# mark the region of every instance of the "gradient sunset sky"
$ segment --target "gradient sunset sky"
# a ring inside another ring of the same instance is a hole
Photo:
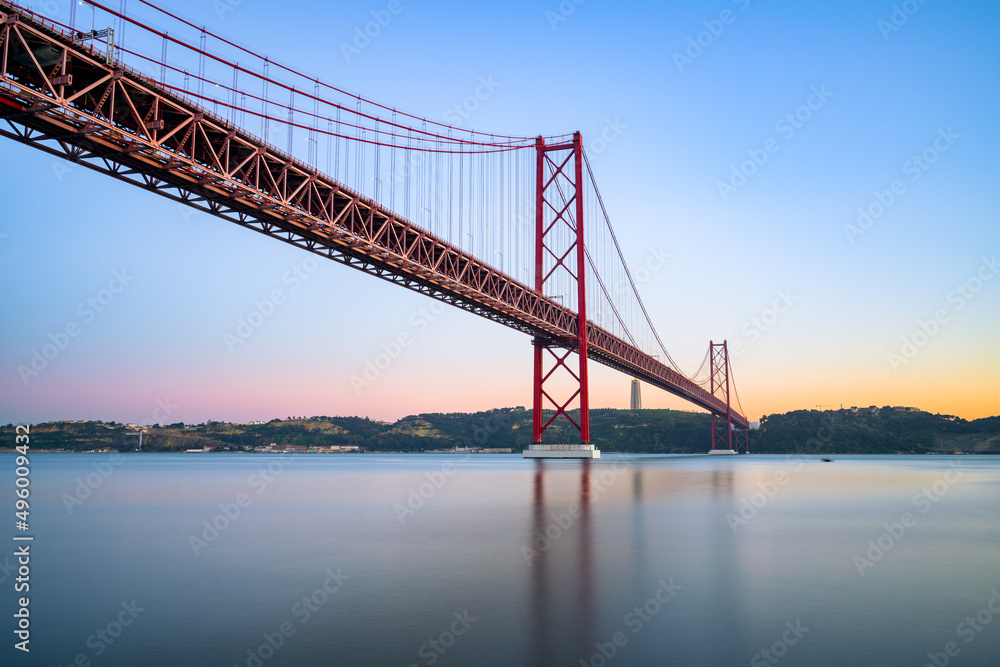
[[[729,340],[740,400],[748,416],[818,407],[904,405],[971,419],[1000,414],[1000,167],[1000,5],[994,2],[715,0],[708,2],[412,2],[400,0],[392,20],[349,63],[342,48],[389,0],[266,3],[259,0],[169,0],[179,14],[330,83],[409,112],[440,120],[488,77],[498,85],[464,124],[476,130],[526,136],[581,131],[615,229],[634,271],[662,253],[669,259],[642,279],[640,292],[665,344],[684,371],[694,370],[711,340]],[[293,248],[3,138],[0,142],[0,263],[7,288],[0,295],[0,423],[92,418],[141,422],[249,421],[296,415],[359,415],[388,420],[422,412],[470,411],[531,403],[531,338]],[[591,407],[628,407],[630,377],[591,365]],[[230,351],[223,336],[276,288],[287,298],[246,343]],[[368,386],[356,390],[350,379],[403,332],[414,341]],[[18,371],[70,323],[80,331],[35,377]],[[694,408],[648,385],[643,390],[644,407]],[[59,20],[68,18],[68,0],[26,4]],[[122,288],[99,313],[85,304],[110,284]],[[610,126],[621,130],[603,149],[592,141]],[[743,179],[733,173],[755,156],[758,162]]]

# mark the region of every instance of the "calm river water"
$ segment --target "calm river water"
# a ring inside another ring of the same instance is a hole
[[[607,456],[596,462],[533,462],[511,455],[80,455],[32,455],[31,654],[13,650],[16,562],[13,545],[0,553],[0,597],[8,627],[0,664],[210,666],[413,665],[645,666],[650,665],[1000,666],[1000,458],[963,456],[793,458],[765,456],[719,457]],[[13,514],[13,456],[0,457],[9,510]]]

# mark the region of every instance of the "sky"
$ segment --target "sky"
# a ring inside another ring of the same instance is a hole
[[[237,0],[171,0],[168,6],[199,24],[350,91],[435,120],[473,93],[484,77],[496,85],[464,123],[473,129],[523,136],[580,131],[619,240],[633,270],[649,266],[638,288],[664,343],[682,370],[694,370],[712,341],[728,340],[741,407],[750,418],[798,409],[900,404],[970,419],[1000,414],[1000,199],[996,110],[1000,105],[1000,5],[986,1],[700,2],[329,2]],[[157,422],[243,421],[314,415],[359,415],[388,421],[423,412],[452,412],[531,404],[532,352],[530,337],[233,225],[5,139],[0,141],[0,270],[7,288],[0,293],[0,424],[75,419]],[[594,363],[590,369],[591,407],[628,407],[630,378]],[[225,338],[275,289],[284,297],[245,343],[231,349]],[[351,382],[402,334],[410,341],[365,387]],[[643,386],[644,407],[696,408],[664,392]],[[27,3],[57,20],[68,18],[69,0]],[[358,31],[377,17],[391,17],[362,48],[352,51]],[[47,344],[57,353],[24,373]]]

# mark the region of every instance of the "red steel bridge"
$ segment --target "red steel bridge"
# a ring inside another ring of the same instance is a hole
[[[304,75],[145,0],[133,0],[129,12],[85,0],[79,18],[73,1],[67,24],[55,22],[5,0],[0,2],[0,135],[278,239],[531,335],[534,347],[534,443],[541,443],[545,429],[562,416],[590,443],[587,363],[592,359],[685,399],[712,414],[712,450],[748,450],[748,421],[738,403],[726,343],[711,343],[699,369],[683,374],[658,337],[622,255],[579,135],[524,137],[484,134],[398,111]]]

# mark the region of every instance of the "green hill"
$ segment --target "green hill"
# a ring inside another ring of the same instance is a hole
[[[253,425],[213,422],[197,425],[150,426],[143,436],[143,451],[183,451],[189,449],[213,448],[220,451],[247,451],[272,444],[297,447],[356,446],[363,450],[417,452],[464,447],[509,448],[519,452],[531,442],[532,413],[519,406],[476,413],[434,413],[408,416],[391,424],[358,417],[320,417],[278,420]],[[836,453],[879,454],[940,452],[1000,453],[1000,416],[968,421],[953,416],[928,413],[910,408],[888,408],[828,411],[802,410],[762,417],[760,429],[751,432],[752,453]],[[605,452],[704,453],[710,446],[709,415],[672,410],[631,410],[597,409],[591,411],[591,441]],[[114,422],[52,422],[31,426],[32,448],[77,451],[108,449],[131,452],[138,444],[138,433]],[[573,442],[575,430],[561,418],[545,431],[545,442]],[[0,442],[14,442],[14,426],[0,427]]]

